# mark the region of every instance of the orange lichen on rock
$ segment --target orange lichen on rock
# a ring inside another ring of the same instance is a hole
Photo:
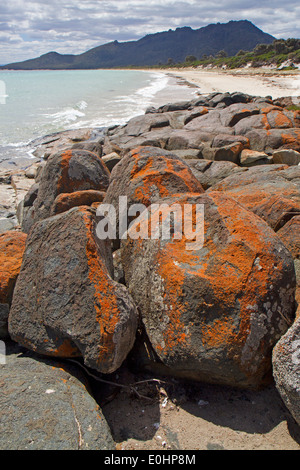
[[[69,193],[82,190],[90,189],[105,190],[108,184],[109,172],[101,159],[94,153],[77,149],[70,149],[61,153],[59,162],[60,170],[60,174],[58,175],[57,186],[57,194],[64,193]],[[100,187],[95,187],[95,181],[91,187],[93,175],[90,169],[89,176],[81,175],[81,171],[80,166],[84,172],[85,170],[84,158],[87,158],[90,164],[96,165],[98,174],[101,170],[103,174],[103,181],[98,183]],[[71,166],[71,159],[74,158],[76,162],[76,171],[70,173]],[[83,159],[82,166],[79,164],[80,160],[80,156]],[[82,157],[80,154],[82,152]]]
[[[271,348],[288,326],[286,318],[290,318],[293,313],[293,265],[281,242],[270,227],[258,217],[243,207],[224,193],[211,191],[205,194],[177,194],[162,201],[172,208],[172,204],[181,206],[203,204],[204,208],[203,226],[197,225],[196,213],[189,210],[186,222],[196,230],[195,238],[203,231],[202,243],[187,248],[191,232],[182,231],[182,237],[175,238],[178,227],[174,216],[169,236],[159,240],[145,239],[125,242],[122,251],[122,261],[128,286],[140,309],[143,322],[152,345],[162,362],[180,376],[220,383],[257,386],[262,383],[271,366]],[[142,281],[146,275],[147,280],[143,289]]]
[[[271,126],[270,125],[266,114],[263,114],[261,120],[263,126],[266,131],[267,129],[267,131],[271,129]]]
[[[240,300],[240,320],[239,331],[231,339],[231,354],[234,354],[237,345],[240,347],[245,344],[250,333],[251,329],[251,311],[255,312],[257,308],[254,300],[257,296],[258,291],[260,296],[264,298],[267,294],[267,290],[276,277],[276,272],[281,272],[282,268],[279,260],[274,258],[274,254],[272,248],[272,236],[270,242],[268,242],[268,237],[263,238],[256,230],[251,213],[243,212],[243,221],[233,211],[233,207],[229,209],[228,205],[224,204],[220,205],[222,198],[222,194],[214,193],[210,193],[210,197],[218,204],[220,213],[228,226],[230,233],[235,233],[236,245],[238,247],[240,241],[239,251],[234,252],[234,245],[232,254],[235,266],[241,272],[240,286],[237,286],[238,278],[235,279],[236,288],[242,293]],[[249,362],[245,361],[241,366],[247,375],[249,372]],[[264,341],[262,340],[260,346],[257,346],[257,352],[262,351],[264,347]],[[213,287],[219,289],[222,287],[218,283]],[[276,270],[274,273],[274,263],[276,263]],[[231,286],[233,280],[228,279]],[[227,252],[226,257],[230,262]],[[224,276],[220,277],[224,282]],[[242,243],[244,247],[241,252]]]
[[[131,171],[131,177],[132,179],[136,177],[137,175],[141,177],[149,172],[149,169],[151,169],[153,164],[153,157],[149,157],[149,158],[146,163],[143,167],[140,167],[139,162],[139,151],[138,153],[139,148],[132,152],[132,158],[136,160],[135,161],[134,165]]]
[[[58,337],[57,339],[57,343],[60,343],[58,347],[54,349],[51,350],[49,347],[48,352],[49,356],[58,357],[67,357],[65,358],[79,357],[82,355],[81,354],[77,347],[76,347],[72,341],[67,339],[63,341],[60,341]]]
[[[220,348],[228,345],[230,338],[234,335],[235,331],[235,326],[232,318],[226,318],[218,319],[208,325],[202,326],[201,334],[204,347],[208,350],[212,348]]]
[[[98,253],[96,244],[93,235],[93,221],[87,217],[86,213],[82,211],[86,226],[87,232],[87,238],[86,253],[89,269],[89,278],[94,288],[94,306],[96,313],[96,319],[99,325],[100,330],[99,345],[99,363],[106,362],[110,362],[114,355],[115,344],[114,339],[115,330],[119,320],[119,310],[114,290],[113,282],[109,278],[106,268]]]
[[[85,190],[81,191],[78,191],[70,193],[62,193],[57,196],[53,204],[52,209],[52,214],[58,214],[66,211],[74,207],[79,206],[84,206],[82,205],[90,206],[96,202],[102,202],[105,196],[105,192],[94,190]]]
[[[297,128],[299,128],[300,126],[300,111],[298,110],[294,111],[293,113],[294,127]]]
[[[267,118],[269,124],[271,128],[293,128],[293,124],[291,120],[281,111],[270,111],[272,112],[268,113]]]
[[[186,273],[182,263],[196,263],[198,259],[195,259],[186,252],[185,247],[186,240],[182,239],[168,244],[163,251],[157,253],[156,263],[158,268],[158,273],[162,280],[164,288],[164,302],[167,306],[166,314],[169,320],[163,331],[163,344],[157,344],[156,347],[159,352],[163,351],[172,354],[172,350],[178,346],[184,347],[190,339],[190,334],[189,334],[182,318],[186,308],[183,298],[183,293],[184,281]]]
[[[203,188],[193,175],[188,166],[183,163],[178,159],[172,159],[160,154],[159,149],[157,151],[157,155],[154,157],[150,155],[144,165],[141,163],[140,148],[132,152],[132,157],[136,160],[131,171],[131,181],[138,180],[138,185],[135,190],[134,198],[145,205],[149,205],[152,199],[154,192],[156,197],[165,198],[174,194],[174,187],[181,182],[185,187],[185,192],[204,192]],[[143,148],[143,157],[147,154],[147,150]],[[155,165],[159,159],[160,164],[159,168]]]
[[[300,146],[300,129],[296,128],[295,128],[290,131],[290,133],[282,133],[282,137],[283,147],[285,148],[289,148],[297,150],[299,150]]]
[[[61,193],[62,191],[65,193],[69,192],[70,193],[79,189],[80,182],[78,181],[76,182],[71,182],[69,177],[68,175],[70,160],[72,157],[72,150],[67,150],[61,154],[61,159],[60,163],[61,167],[61,173],[59,176],[57,183],[57,194]]]
[[[20,271],[24,252],[27,235],[24,233],[16,231],[9,231],[0,235],[0,262],[1,266],[0,279],[0,303],[9,303],[11,299],[13,289],[18,275]]]
[[[293,127],[293,125],[291,121],[285,114],[281,112],[277,112],[275,118],[275,123],[277,128],[289,128]]]
[[[270,105],[268,106],[267,106],[261,109],[261,113],[263,114],[267,114],[273,111],[282,111],[283,108],[282,108],[278,106]]]

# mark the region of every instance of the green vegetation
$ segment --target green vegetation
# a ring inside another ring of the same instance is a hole
[[[253,68],[269,65],[275,65],[279,67],[286,62],[290,64],[280,69],[285,71],[296,70],[295,64],[300,64],[300,39],[290,38],[286,40],[282,39],[276,39],[270,44],[259,44],[251,51],[239,50],[234,56],[228,56],[224,50],[220,51],[214,55],[207,56],[205,53],[200,59],[190,55],[186,57],[185,62],[177,63],[170,61],[166,64],[160,64],[159,67],[188,67],[209,66],[232,69],[244,67],[250,63]]]
[[[288,105],[286,109],[290,111],[300,111],[300,106],[296,105],[290,105],[289,107]]]

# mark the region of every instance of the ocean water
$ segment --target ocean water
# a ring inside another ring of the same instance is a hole
[[[128,70],[86,70],[64,71],[0,71],[0,161],[9,161],[31,155],[30,142],[36,138],[56,132],[65,130],[88,127],[99,128],[117,124],[123,124],[133,117],[144,113],[147,107],[152,105],[157,106],[168,103],[193,98],[196,92],[195,88],[180,84],[175,77],[163,73]]]

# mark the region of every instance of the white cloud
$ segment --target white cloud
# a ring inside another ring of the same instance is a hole
[[[217,1],[189,0],[185,1],[175,0],[85,0],[78,1],[72,0],[3,0],[0,5],[0,63],[7,63],[34,57],[53,50],[62,53],[81,53],[91,48],[116,39],[120,41],[135,40],[148,34],[184,26],[190,26],[195,29],[213,23],[233,20],[248,19],[264,31],[278,37],[300,37],[300,7],[299,0],[290,0],[288,7],[279,0],[254,0],[249,8],[249,2],[245,0],[225,0]]]

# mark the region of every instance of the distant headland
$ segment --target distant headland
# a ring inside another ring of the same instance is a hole
[[[37,58],[1,66],[0,69],[25,70],[62,69],[91,69],[136,66],[150,66],[176,63],[185,61],[187,57],[194,57],[199,59],[205,56],[215,55],[221,52],[231,56],[236,54],[241,50],[251,51],[259,44],[271,44],[275,38],[261,30],[248,20],[241,20],[207,25],[199,29],[193,29],[189,27],[176,28],[176,30],[170,30],[147,35],[137,41],[121,42],[115,41],[96,47],[78,55],[63,55],[56,52],[50,52]]]

